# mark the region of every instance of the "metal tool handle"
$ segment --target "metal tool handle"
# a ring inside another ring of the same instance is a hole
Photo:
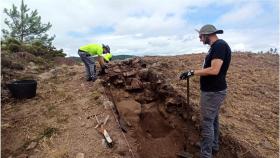
[[[189,77],[187,77],[187,104],[189,107]]]

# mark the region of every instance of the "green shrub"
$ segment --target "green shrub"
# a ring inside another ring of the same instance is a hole
[[[43,47],[45,45],[43,43],[37,40],[33,42],[32,45],[34,46]]]
[[[24,44],[22,47],[22,51],[25,51],[36,56],[43,56],[48,53],[48,50],[43,46],[41,46],[37,44]]]
[[[4,67],[8,67],[12,64],[11,59],[10,61],[7,57],[3,57],[2,55],[1,59],[1,63],[2,69]]]
[[[20,45],[12,43],[8,45],[8,50],[12,52],[19,52],[21,49]]]
[[[65,57],[66,55],[67,54],[63,53],[63,49],[59,49],[61,50],[54,51],[56,52],[54,53],[56,57]]]
[[[34,55],[35,54],[36,54],[38,50],[36,50],[38,49],[31,46],[33,45],[26,44],[22,46],[23,51],[25,51]]]
[[[20,70],[24,70],[24,66],[21,64],[17,63],[13,63],[10,67],[12,69]]]
[[[57,50],[54,46],[47,46],[42,43],[42,41],[37,40],[32,42],[26,43],[22,43],[14,38],[8,38],[2,41],[1,42],[1,50],[7,50],[9,53],[14,52],[12,53],[21,52],[27,52],[36,56],[41,56],[47,59],[51,59],[54,57],[65,57],[66,55],[67,54],[63,53],[63,49],[61,49]]]
[[[21,45],[16,44],[14,43],[10,43],[12,44],[8,44],[6,48],[7,48],[8,51],[13,52],[19,52],[21,49]]]
[[[21,42],[14,38],[9,38],[5,40],[4,43],[6,43],[8,45],[13,43],[14,44],[21,45]]]
[[[1,42],[1,48],[2,50],[6,50],[10,52],[17,52],[21,51],[21,43],[17,40],[13,38],[9,38]]]
[[[37,64],[45,64],[46,61],[44,61],[46,60],[41,57],[37,57],[31,60],[33,61],[33,62]]]

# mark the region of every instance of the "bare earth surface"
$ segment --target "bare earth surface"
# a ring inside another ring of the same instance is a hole
[[[80,65],[69,66],[63,65],[51,71],[39,74],[38,79],[37,96],[31,99],[23,100],[10,99],[1,105],[1,157],[44,157],[48,158],[75,157],[82,155],[87,158],[96,157],[139,157],[143,158],[170,157],[175,157],[179,151],[184,150],[194,157],[198,157],[199,149],[194,145],[199,139],[199,77],[190,78],[190,105],[186,103],[187,81],[178,80],[180,72],[189,69],[197,69],[201,67],[205,54],[197,54],[169,57],[150,57],[138,58],[121,62],[112,62],[109,66],[108,73],[95,82],[86,82],[84,76],[84,67]],[[228,93],[227,98],[220,112],[221,134],[221,150],[215,157],[219,158],[252,157],[259,157],[278,158],[278,133],[279,125],[278,119],[279,113],[279,56],[268,54],[233,54],[232,62],[227,76],[228,84]],[[105,127],[113,141],[113,147],[109,148],[103,140],[103,136],[97,131],[101,128],[95,128],[97,124],[95,114],[100,122],[109,115],[109,119]],[[116,120],[116,113],[112,111],[114,102],[119,113],[119,118],[122,127],[127,128],[127,133],[123,133]]]

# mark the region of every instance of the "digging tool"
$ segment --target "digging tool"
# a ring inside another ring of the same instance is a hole
[[[186,74],[184,74],[188,72],[182,73],[180,76],[180,80],[181,80],[187,79],[187,103],[189,107],[189,80],[190,76],[192,76],[194,72],[193,70],[188,73],[190,75],[186,76]]]
[[[113,104],[114,110],[117,115],[118,123],[123,132],[125,132],[125,134],[128,130],[128,126],[126,122],[122,116],[121,118],[121,116],[116,105],[115,101],[110,88],[110,83],[107,84],[110,97]]]
[[[105,126],[107,122],[108,121],[110,116],[108,115],[107,115],[103,122],[104,127]]]
[[[98,119],[97,115],[95,115],[95,116],[97,123],[96,128],[95,126],[96,130],[100,125],[100,129],[97,130],[102,134],[105,139],[105,141],[108,146],[108,147],[112,148],[113,146],[113,142],[109,134],[105,128],[104,129],[103,122],[100,122]]]
[[[97,126],[96,124],[95,129],[99,127],[102,123],[98,120],[97,115],[94,115],[95,118],[97,122]]]
[[[95,116],[96,115],[97,116],[102,114],[104,113],[96,113],[98,114],[94,114],[87,116],[87,119],[89,119]]]
[[[109,134],[106,129],[103,129],[103,134],[107,143],[109,146],[110,147],[112,147],[112,142],[113,144],[111,137],[110,138]]]
[[[187,79],[187,104],[189,107],[189,76]]]
[[[118,124],[124,139],[127,145],[129,150],[128,150],[131,154],[132,158],[135,158],[132,148],[127,139],[124,133],[125,132],[127,132],[127,125],[125,121],[124,123],[124,120],[120,116],[115,103],[113,96],[110,89],[110,83],[107,83],[108,89],[110,94],[107,93],[109,92],[107,91],[105,87],[105,93],[109,99],[109,95],[110,95],[110,97],[113,103],[115,109],[114,110],[112,106],[111,108],[112,112],[117,123]],[[116,118],[115,112],[118,116]]]

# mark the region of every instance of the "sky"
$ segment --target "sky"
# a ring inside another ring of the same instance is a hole
[[[77,51],[80,46],[92,43],[102,43],[110,46],[113,55],[118,55],[122,54],[143,56],[150,55],[176,55],[206,52],[210,47],[199,42],[198,34],[194,29],[199,29],[206,24],[212,24],[218,29],[224,30],[224,34],[218,35],[218,37],[224,39],[230,46],[233,51],[251,51],[256,52],[263,51],[267,51],[271,48],[276,48],[279,50],[279,0],[190,0],[78,0],[24,0],[30,10],[37,9],[44,23],[50,22],[53,26],[48,32],[49,35],[57,35],[52,44],[58,49],[63,49],[67,56],[78,56]],[[13,4],[20,6],[21,0],[1,0],[1,28],[5,28],[4,19],[8,17],[2,12],[4,8],[11,9]]]

